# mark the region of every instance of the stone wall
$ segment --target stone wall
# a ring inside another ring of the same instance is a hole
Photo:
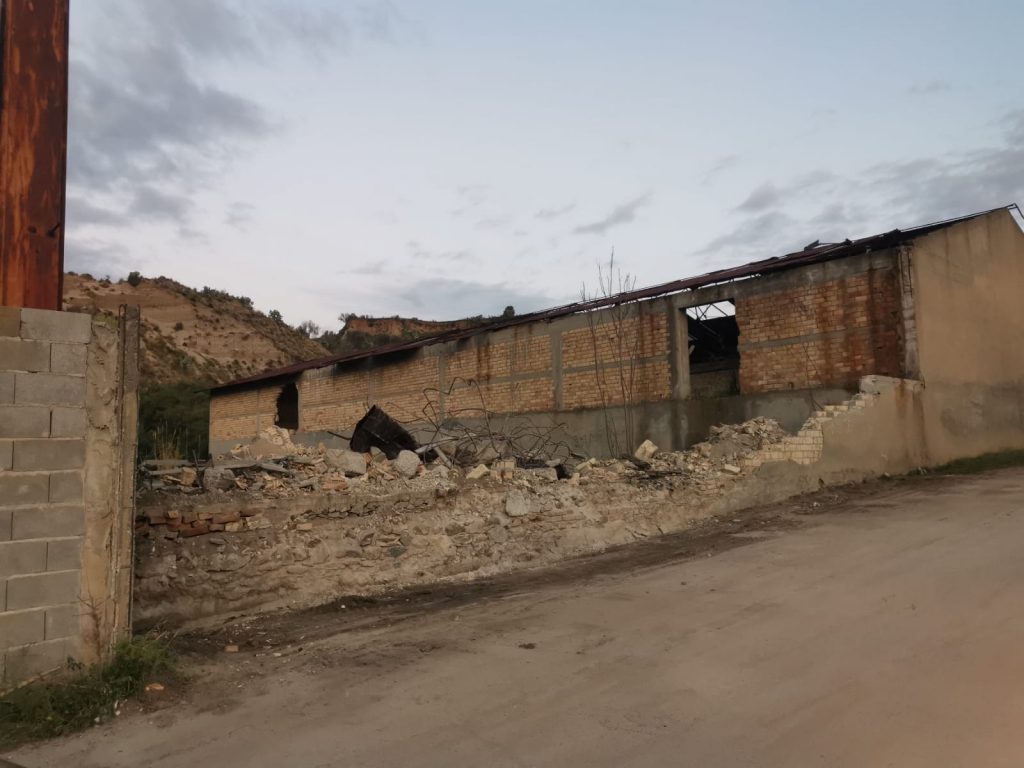
[[[85,661],[96,660],[129,625],[130,531],[135,429],[134,344],[137,351],[137,315],[109,321],[82,314],[0,307],[0,689],[62,665],[69,656]]]

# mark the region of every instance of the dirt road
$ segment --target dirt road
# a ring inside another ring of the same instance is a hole
[[[373,766],[831,766],[1024,766],[1024,470],[1009,470],[965,479],[883,484],[874,489],[760,512],[728,533],[695,546],[679,539],[634,559],[610,559],[604,576],[587,569],[513,581],[469,599],[366,609],[355,605],[307,616],[236,625],[207,641],[211,646],[231,638],[251,645],[239,654],[213,654],[186,700],[156,712],[132,714],[83,735],[20,751],[11,758],[32,768],[43,766],[189,768]]]

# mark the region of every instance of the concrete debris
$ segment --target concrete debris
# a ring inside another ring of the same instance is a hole
[[[421,464],[419,456],[414,451],[402,450],[398,455],[391,463],[393,469],[401,476],[407,478],[415,477],[418,473]]]
[[[509,517],[514,518],[523,517],[529,514],[531,505],[529,497],[522,492],[514,491],[510,491],[506,497],[505,512]]]
[[[741,424],[713,426],[708,439],[685,452],[662,451],[650,440],[643,441],[632,458],[608,460],[590,458],[574,464],[559,458],[500,456],[459,471],[456,457],[462,448],[402,449],[389,461],[385,451],[372,446],[366,453],[294,443],[288,431],[273,427],[263,431],[258,446],[240,446],[206,464],[171,460],[148,460],[140,464],[140,489],[145,504],[145,494],[241,494],[254,499],[299,496],[307,494],[392,493],[406,489],[427,489],[441,497],[456,492],[460,482],[473,481],[516,486],[527,491],[553,484],[585,485],[607,483],[654,484],[658,487],[685,488],[687,493],[705,493],[743,476],[754,463],[746,458],[785,439],[788,435],[774,420],[760,417]],[[185,537],[242,526],[240,521],[156,521],[140,516],[140,525],[168,525],[167,535]],[[510,496],[508,516],[527,513],[529,496]],[[269,444],[286,453],[268,458],[265,454]],[[494,455],[490,451],[474,450],[472,455]]]
[[[203,488],[208,491],[214,491],[218,490],[223,491],[232,488],[235,484],[235,476],[231,469],[210,466],[203,473]]]
[[[367,461],[365,455],[351,450],[342,450],[330,449],[325,452],[324,461],[330,467],[341,470],[348,477],[356,477],[365,474],[367,470]]]
[[[476,480],[481,479],[490,474],[489,468],[485,464],[480,464],[466,474],[466,480]]]
[[[637,449],[633,456],[641,462],[649,462],[659,450],[658,446],[648,439],[643,442]]]

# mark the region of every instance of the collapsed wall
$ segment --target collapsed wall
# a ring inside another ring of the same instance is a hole
[[[242,461],[226,484],[216,468],[204,494],[197,487],[149,493],[139,508],[135,616],[143,625],[176,624],[217,615],[319,605],[347,594],[367,594],[436,581],[471,578],[560,561],[651,536],[683,530],[700,520],[815,488],[821,482],[850,481],[880,473],[877,463],[845,464],[851,442],[866,441],[846,424],[872,420],[870,412],[905,383],[873,377],[865,382],[868,389],[841,406],[823,406],[796,435],[787,434],[768,418],[715,429],[710,439],[685,452],[662,452],[647,444],[633,461],[588,459],[561,479],[554,468],[523,469],[503,460],[467,472],[438,465],[407,468],[378,454],[339,482],[331,466],[317,471],[317,461],[342,466],[328,450],[321,459],[302,454],[294,464]],[[312,491],[314,485],[337,488],[334,492]]]

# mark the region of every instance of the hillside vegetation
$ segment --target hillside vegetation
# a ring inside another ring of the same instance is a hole
[[[130,280],[117,281],[99,280],[87,275],[69,273],[65,276],[64,299],[65,310],[116,313],[121,304],[138,305],[142,314],[141,349],[141,372],[144,385],[180,383],[219,384],[277,367],[330,354],[322,345],[281,321],[254,310],[251,300],[211,288],[193,289],[168,278],[146,278],[133,275]]]

